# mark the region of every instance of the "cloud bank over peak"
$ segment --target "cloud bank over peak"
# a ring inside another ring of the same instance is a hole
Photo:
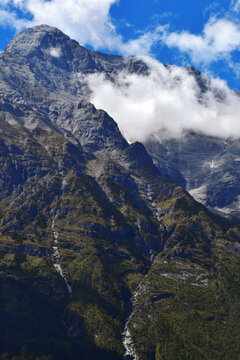
[[[123,72],[117,75],[114,83],[105,79],[103,75],[95,74],[88,75],[87,80],[92,91],[92,96],[91,100],[97,108],[101,108],[108,112],[117,122],[120,129],[129,142],[146,140],[151,134],[156,133],[161,137],[180,137],[184,131],[191,130],[209,135],[223,137],[240,137],[240,98],[228,88],[225,82],[219,79],[210,79],[208,91],[202,93],[195,78],[188,69],[175,66],[167,67],[159,62],[148,57],[141,57],[151,70],[149,76],[130,74]]]

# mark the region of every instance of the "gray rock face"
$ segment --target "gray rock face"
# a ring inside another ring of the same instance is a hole
[[[71,133],[81,144],[86,151],[94,152],[100,156],[105,157],[114,156],[114,152],[118,152],[128,147],[128,144],[121,134],[116,123],[105,111],[96,109],[92,104],[84,102],[79,102],[64,104],[65,106],[61,109],[56,118],[56,123]]]
[[[240,217],[240,200],[239,196],[240,192],[240,140],[227,139],[219,138],[188,132],[180,139],[172,139],[160,142],[155,139],[150,139],[146,144],[146,148],[153,158],[158,168],[170,176],[177,182],[185,187],[195,199],[212,209],[229,215]],[[184,178],[185,184],[183,183]]]
[[[82,77],[85,73],[102,72],[109,77],[126,67],[130,71],[138,71],[145,70],[146,66],[141,62],[136,62],[133,58],[125,59],[119,56],[107,55],[82,48],[76,41],[72,40],[58,29],[43,25],[23,31],[9,44],[0,56],[0,117],[13,125],[20,124],[31,131],[36,128],[54,131],[62,134],[76,144],[82,145],[86,151],[95,152],[104,157],[108,153],[115,157],[119,151],[125,149],[128,145],[126,141],[122,136],[115,121],[109,117],[107,113],[102,110],[98,110],[88,102],[89,90]]]
[[[14,77],[20,75],[23,81],[25,80],[32,85],[44,87],[54,92],[65,91],[76,96],[76,91],[78,87],[78,73],[84,74],[97,71],[102,72],[111,73],[123,68],[125,65],[123,58],[119,56],[115,56],[107,55],[88,50],[80,46],[76,41],[72,40],[58,29],[43,25],[25,30],[13,39],[1,55],[1,61],[4,66],[4,73],[6,74],[7,67],[14,66],[14,71],[11,77],[14,81]],[[24,74],[29,77],[24,79]],[[14,89],[14,82],[12,84]]]

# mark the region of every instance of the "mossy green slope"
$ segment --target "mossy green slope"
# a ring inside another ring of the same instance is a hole
[[[39,129],[31,133],[23,129],[15,129],[3,122],[6,131],[1,137],[2,143],[1,160],[6,176],[2,176],[0,277],[1,293],[1,335],[0,345],[2,353],[9,353],[9,357],[26,352],[29,358],[50,357],[57,359],[121,359],[124,353],[122,334],[130,298],[139,285],[138,293],[132,302],[133,312],[130,323],[130,328],[139,359],[201,359],[228,359],[238,352],[237,333],[240,327],[238,311],[239,265],[238,255],[234,251],[234,246],[239,240],[239,231],[237,227],[209,213],[205,208],[194,201],[183,189],[159,174],[153,166],[138,169],[125,161],[96,159],[93,155],[85,153],[80,147],[54,131],[49,134]],[[70,297],[63,279],[54,268],[52,256],[53,237],[52,222],[55,215],[55,228],[59,232],[58,244],[62,268],[73,289],[73,293]],[[14,175],[10,179],[11,170]]]
[[[240,259],[238,250],[239,229],[220,218],[210,213],[202,206],[191,199],[187,193],[182,192],[171,198],[165,196],[161,199],[157,196],[157,204],[163,215],[161,221],[167,226],[169,235],[165,239],[164,249],[156,257],[147,275],[141,283],[133,300],[133,311],[129,326],[139,359],[182,359],[238,359],[239,353],[239,285],[239,271]]]

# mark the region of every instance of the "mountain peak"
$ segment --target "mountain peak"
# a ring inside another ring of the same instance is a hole
[[[65,48],[69,41],[73,43],[77,44],[77,42],[70,40],[69,36],[65,35],[62,31],[54,27],[51,27],[47,25],[40,25],[24,30],[15,37],[9,44],[6,48],[5,52],[9,55],[10,54],[15,56],[17,54],[24,56],[27,56],[35,54],[39,56],[39,52],[48,52],[51,56],[59,57],[61,53],[61,48],[64,47]]]
[[[66,39],[70,39],[69,37],[60,30],[58,28],[43,24],[41,25],[37,25],[23,30],[18,34],[16,36],[8,45],[7,48],[11,47],[12,44],[17,43],[23,39],[28,39],[32,38],[36,39],[40,39],[46,36],[60,37],[60,38],[64,37]]]
[[[58,33],[65,34],[62,31],[55,27],[49,25],[43,24],[39,25],[37,25],[30,28],[24,29],[20,34],[30,33],[31,34],[36,33],[34,34],[41,33]],[[66,35],[65,35],[66,37],[68,36]]]
[[[86,49],[74,40],[57,28],[46,25],[40,25],[21,31],[9,44],[1,56],[5,61],[6,65],[13,60],[14,64],[24,64],[28,66],[31,64],[30,72],[35,68],[42,67],[43,74],[52,70],[53,69],[52,65],[65,71],[76,73],[80,72],[91,73],[95,71],[102,71],[111,72],[117,69],[122,69],[126,64],[121,56],[113,55],[108,55]]]

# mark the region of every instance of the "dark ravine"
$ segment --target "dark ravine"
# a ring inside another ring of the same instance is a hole
[[[169,360],[236,359],[240,352],[239,338],[240,324],[240,278],[239,257],[240,231],[238,225],[214,214],[192,198],[184,188],[187,175],[183,171],[182,163],[175,167],[175,155],[163,164],[164,152],[169,144],[146,144],[136,143],[129,145],[120,132],[117,123],[103,110],[97,110],[89,100],[89,90],[81,75],[100,71],[113,81],[116,74],[123,69],[131,73],[143,73],[147,76],[150,69],[139,59],[107,55],[85,49],[57,29],[43,25],[25,30],[14,39],[0,55],[0,319],[0,359],[89,360],[95,359],[114,360],[122,359],[153,360],[165,359]],[[214,150],[208,160],[212,161],[225,148],[213,138]],[[190,72],[199,79],[203,92],[208,84],[201,81],[200,73],[190,67]],[[56,58],[52,55],[51,48],[61,47],[61,56]],[[239,146],[237,142],[230,145],[233,154]],[[213,192],[208,201],[218,201]],[[179,153],[189,150],[179,145]],[[190,191],[195,179],[189,179]],[[185,144],[191,143],[192,134]]]

